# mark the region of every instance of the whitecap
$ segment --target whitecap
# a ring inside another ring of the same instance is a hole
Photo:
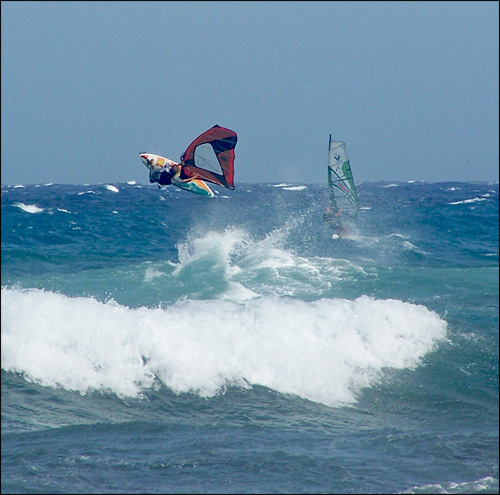
[[[42,208],[40,208],[33,204],[34,205],[27,205],[21,202],[19,203],[14,203],[13,206],[15,206],[28,213],[29,213],[33,214],[42,212],[45,210]]]
[[[111,391],[122,397],[139,397],[159,380],[177,394],[192,393],[209,398],[221,393],[229,386],[247,388],[259,385],[285,395],[291,395],[333,407],[355,403],[361,390],[379,383],[388,369],[412,369],[445,338],[447,324],[435,313],[422,306],[391,299],[383,300],[362,296],[354,300],[328,299],[309,301],[271,296],[248,299],[243,302],[220,300],[183,300],[165,309],[144,307],[133,309],[110,300],[105,303],[88,297],[70,297],[49,291],[1,288],[2,369],[21,374],[27,379],[45,386],[60,387],[84,394],[92,390]]]
[[[298,191],[302,190],[307,189],[307,186],[303,185],[299,185],[297,186],[283,187],[284,190],[294,191]]]
[[[484,197],[475,197],[475,198],[458,201],[449,203],[450,205],[467,204],[484,201],[488,199]]]

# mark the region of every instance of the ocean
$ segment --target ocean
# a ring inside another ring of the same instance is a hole
[[[499,183],[463,183],[389,182],[357,184],[361,209],[346,238],[334,239],[322,216],[328,201],[327,184],[237,184],[234,192],[214,186],[215,198],[207,199],[170,186],[164,189],[132,182],[90,185],[37,184],[1,187],[1,412],[1,493],[499,493]]]

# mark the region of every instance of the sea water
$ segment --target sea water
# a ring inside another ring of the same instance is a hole
[[[170,187],[161,189],[133,182],[91,185],[49,184],[2,186],[1,200],[2,493],[498,493],[499,446],[499,337],[499,183],[362,183],[357,186],[361,209],[346,237],[335,240],[322,216],[329,199],[326,185],[288,184],[238,184],[234,191],[218,188],[212,200]]]

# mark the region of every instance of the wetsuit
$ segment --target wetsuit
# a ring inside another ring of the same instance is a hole
[[[174,173],[171,169],[160,170],[156,169],[157,170],[151,170],[149,176],[149,181],[152,183],[156,182],[161,185],[167,185],[171,184]]]

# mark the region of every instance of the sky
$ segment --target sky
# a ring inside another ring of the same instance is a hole
[[[148,183],[148,171],[138,157],[144,151],[177,160],[194,138],[215,124],[237,131],[235,183],[327,184],[327,152],[329,135],[346,143],[355,182],[402,181],[499,181],[499,1],[374,1],[292,1],[187,1],[37,2],[1,1],[1,185],[57,183],[65,184]]]

